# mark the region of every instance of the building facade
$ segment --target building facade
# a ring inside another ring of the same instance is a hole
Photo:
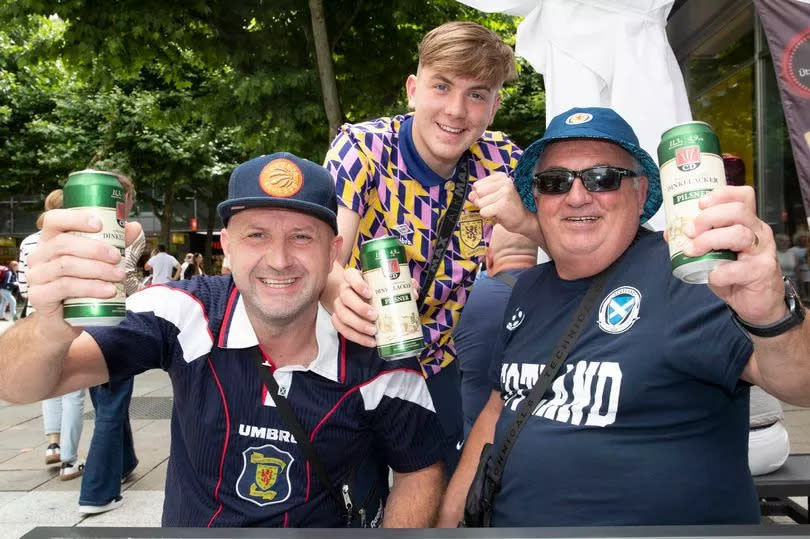
[[[756,189],[759,216],[777,232],[791,234],[807,229],[807,222],[772,58],[763,29],[751,0],[688,0],[675,3],[667,25],[668,36],[683,73],[694,119],[710,123],[718,135],[723,152],[741,157],[746,169],[746,182]]]

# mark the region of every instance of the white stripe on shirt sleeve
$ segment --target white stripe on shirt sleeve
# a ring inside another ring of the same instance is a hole
[[[127,310],[138,313],[150,312],[174,325],[179,331],[177,338],[183,353],[183,359],[188,363],[200,357],[209,353],[213,346],[213,338],[209,330],[207,316],[200,302],[190,294],[182,290],[158,285],[145,289],[127,298],[126,303]]]
[[[367,411],[376,409],[384,396],[401,399],[418,405],[430,411],[435,412],[434,405],[423,376],[419,372],[402,370],[396,370],[383,373],[359,388]]]

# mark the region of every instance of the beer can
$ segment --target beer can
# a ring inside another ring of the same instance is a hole
[[[117,177],[112,173],[87,169],[82,171],[71,173],[63,189],[64,207],[76,209],[92,209],[103,223],[102,230],[97,233],[74,232],[74,234],[102,240],[119,250],[122,256],[120,267],[123,267],[125,244],[125,192]],[[116,293],[114,297],[102,300],[95,298],[72,298],[64,301],[64,320],[72,326],[109,326],[118,324],[126,315],[124,282],[116,283]]]
[[[364,278],[372,290],[372,303],[378,312],[376,342],[379,355],[386,360],[393,360],[418,355],[424,347],[424,342],[421,323],[416,302],[412,296],[411,276],[403,245],[395,237],[387,236],[367,241],[362,244],[360,252],[360,260]]]
[[[670,258],[673,274],[684,282],[696,284],[708,282],[708,273],[716,266],[736,259],[736,253],[729,250],[711,251],[699,257],[687,257],[683,252],[692,242],[684,233],[686,227],[700,212],[698,202],[701,197],[718,187],[726,185],[725,172],[718,139],[709,124],[695,121],[676,125],[663,133],[658,149],[658,155],[667,227]]]

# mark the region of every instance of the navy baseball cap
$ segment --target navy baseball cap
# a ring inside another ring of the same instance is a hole
[[[573,108],[557,116],[551,121],[542,138],[532,143],[525,151],[519,161],[514,174],[515,184],[524,204],[530,211],[537,212],[532,190],[532,185],[535,166],[547,145],[556,141],[568,139],[589,139],[602,140],[619,145],[638,160],[648,180],[648,192],[640,222],[644,223],[656,213],[663,202],[659,171],[655,161],[639,144],[638,138],[631,127],[621,116],[611,109],[607,108],[591,107],[593,108]]]
[[[254,158],[236,167],[229,178],[228,199],[220,203],[216,209],[225,226],[233,214],[244,209],[262,207],[289,209],[309,214],[326,222],[337,235],[337,202],[333,180],[328,171],[320,165],[286,152],[281,152]]]

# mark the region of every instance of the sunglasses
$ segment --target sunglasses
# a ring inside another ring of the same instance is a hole
[[[540,194],[563,194],[569,192],[576,178],[581,178],[584,186],[588,192],[601,192],[617,190],[621,184],[621,180],[625,177],[638,177],[638,173],[627,169],[601,165],[578,171],[560,168],[543,171],[533,174],[533,185]]]

